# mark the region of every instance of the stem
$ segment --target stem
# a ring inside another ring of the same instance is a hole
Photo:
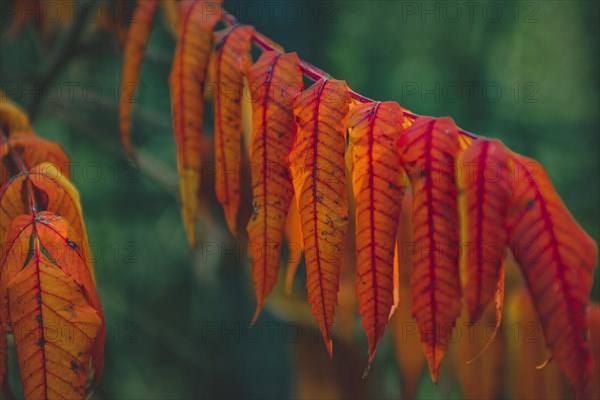
[[[324,71],[308,62],[301,59],[300,62],[300,68],[303,73],[312,80],[317,81],[325,77],[330,77],[330,75]],[[253,37],[253,41],[257,46],[266,51],[275,51],[281,53],[282,51],[280,47],[275,45],[272,40],[260,32],[256,31]],[[372,102],[373,100],[356,92],[349,88],[348,89],[350,97],[362,103]],[[237,22],[234,16],[223,9],[222,12],[222,20],[233,27]],[[404,116],[412,120],[414,120],[421,116],[404,109]],[[466,131],[459,128],[459,134],[466,136],[472,139],[476,139],[479,137],[472,133]]]

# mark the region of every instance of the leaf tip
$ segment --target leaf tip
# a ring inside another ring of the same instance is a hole
[[[254,326],[261,312],[263,305],[262,301],[261,303],[257,304],[256,310],[250,323],[250,326]]]
[[[439,348],[432,349],[432,353],[427,353],[426,351],[428,365],[432,382],[436,385],[438,384],[439,374],[439,370],[445,351]]]
[[[195,228],[195,218],[190,221],[185,217],[184,218],[184,227],[187,240],[189,245],[192,250],[196,247],[197,243],[196,233]],[[183,212],[185,213],[185,209]]]
[[[550,357],[540,364],[535,367],[537,370],[541,370],[545,368],[550,364],[553,359],[553,356],[550,356]]]
[[[332,339],[330,339],[325,342],[325,344],[330,358],[333,358],[333,346]]]

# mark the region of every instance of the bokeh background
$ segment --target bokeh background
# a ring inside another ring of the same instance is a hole
[[[302,267],[296,279],[293,297],[286,297],[280,284],[254,329],[248,327],[255,305],[248,254],[226,232],[222,211],[213,200],[199,225],[201,245],[195,251],[188,248],[180,219],[168,79],[176,41],[163,14],[157,12],[134,104],[133,128],[134,142],[140,153],[139,166],[130,162],[120,148],[117,113],[122,51],[113,19],[116,2],[81,0],[73,14],[56,17],[49,1],[40,19],[28,21],[15,32],[10,29],[15,4],[24,8],[29,2],[0,1],[2,15],[0,69],[2,89],[29,112],[37,133],[61,144],[73,161],[72,175],[81,197],[94,258],[98,287],[107,320],[106,369],[95,398],[282,398],[297,397],[348,398],[398,398],[404,394],[406,380],[399,371],[394,339],[388,329],[367,379],[360,379],[367,362],[366,341],[353,300],[342,300],[333,361],[328,360],[305,300]],[[511,149],[539,160],[545,167],[564,201],[579,223],[597,242],[600,238],[599,211],[599,100],[598,1],[467,2],[350,0],[346,1],[225,1],[225,9],[273,39],[370,98],[395,101],[420,115],[451,116],[464,130],[503,140]],[[416,384],[418,398],[459,398],[466,395],[449,355],[438,386],[432,385],[425,370]],[[493,374],[498,382],[497,398],[514,394],[506,377],[511,361],[502,361]],[[344,299],[353,298],[353,265],[345,267]],[[11,383],[18,390],[19,384],[13,353]],[[591,298],[599,301],[598,272]],[[130,16],[134,2],[125,2],[125,20]],[[211,135],[211,117],[207,116],[207,133]],[[494,356],[489,350],[477,362]],[[564,394],[549,389],[559,399]],[[473,374],[484,367],[470,367]]]

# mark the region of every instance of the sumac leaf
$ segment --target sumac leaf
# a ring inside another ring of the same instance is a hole
[[[332,355],[332,333],[339,282],[342,252],[348,224],[348,203],[346,187],[344,155],[347,114],[350,101],[345,81],[322,79],[298,96],[294,102],[294,114],[298,129],[297,136],[290,155],[290,163],[296,200],[301,218],[306,261],[308,298],[326,344],[329,354]]]
[[[457,194],[455,178],[455,159],[459,151],[458,129],[452,120],[448,118],[435,119],[428,117],[420,117],[402,134],[399,142],[403,166],[409,177],[413,191],[413,236],[414,244],[413,269],[411,279],[411,294],[413,313],[419,328],[423,348],[428,362],[432,380],[437,383],[439,367],[447,349],[455,322],[460,313],[461,305],[461,291],[458,264],[458,237]]]
[[[352,164],[352,184],[356,206],[356,293],[363,326],[367,334],[369,345],[369,364],[373,359],[378,343],[384,332],[394,303],[394,257],[398,224],[406,182],[402,182],[403,173],[398,151],[397,142],[403,129],[403,113],[400,106],[393,102],[370,102],[353,107],[350,111],[348,119],[348,127],[350,142],[349,156]]]
[[[158,0],[138,0],[128,31],[124,52],[123,65],[120,92],[119,114],[121,135],[121,140],[125,149],[130,155],[132,154],[131,135],[131,117],[135,91],[139,77],[140,69],[151,30],[153,18],[159,2]]]
[[[296,134],[293,113],[293,99],[303,89],[302,73],[299,67],[299,59],[295,53],[281,55],[274,52],[265,52],[248,72],[249,83],[252,88],[253,130],[249,150],[252,176],[253,212],[247,227],[253,264],[253,272],[257,301],[255,320],[262,306],[277,280],[281,255],[282,238],[290,203],[294,194],[288,158]]]
[[[541,320],[547,345],[579,397],[585,397],[586,389],[592,374],[592,361],[590,353],[588,322],[589,295],[592,286],[594,269],[597,261],[597,245],[577,223],[564,205],[543,168],[537,161],[512,153],[508,163],[512,173],[512,196],[510,201],[507,222],[510,247],[522,270],[531,291],[534,303]]]
[[[507,243],[507,233],[505,223],[510,195],[510,173],[507,162],[509,152],[499,140],[487,140],[482,138],[477,140],[467,149],[460,154],[457,160],[457,178],[461,232],[461,244],[460,261],[461,269],[466,276],[464,294],[471,322],[477,321],[485,309],[494,299],[497,290]]]
[[[223,207],[228,227],[234,236],[238,236],[237,216],[240,204],[241,171],[242,161],[241,146],[242,124],[242,98],[244,94],[243,78],[249,66],[251,41],[254,31],[254,27],[237,25],[231,28],[217,45],[217,50],[214,56],[214,100],[215,122],[215,170],[216,174],[215,187],[217,198]]]
[[[11,224],[3,252],[0,279],[0,294],[2,299],[0,314],[4,323],[8,323],[14,337],[23,384],[25,398],[84,398],[90,358],[97,374],[102,375],[103,360],[94,360],[103,355],[104,323],[101,309],[85,259],[71,243],[80,242],[64,219],[48,212],[18,216]],[[58,329],[66,326],[69,330],[69,336],[62,335]]]
[[[182,216],[186,233],[190,245],[194,246],[196,242],[195,224],[198,211],[198,197],[202,176],[202,161],[201,157],[204,109],[204,88],[209,58],[212,46],[212,35],[214,26],[219,18],[219,13],[214,9],[219,7],[221,1],[184,0],[179,3],[179,27],[178,40],[170,76],[170,81],[174,130],[177,148],[177,162],[180,179],[179,183],[182,206]]]

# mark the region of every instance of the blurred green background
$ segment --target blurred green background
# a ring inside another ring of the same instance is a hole
[[[90,13],[80,24],[46,24],[46,31],[30,20],[16,33],[8,33],[14,2],[2,0],[2,35],[0,69],[2,89],[29,112],[38,134],[60,143],[72,159],[72,177],[81,194],[84,213],[94,256],[97,282],[107,321],[106,365],[103,381],[95,398],[285,398],[297,395],[299,344],[290,339],[298,325],[290,325],[289,315],[267,306],[255,330],[247,330],[255,305],[247,254],[233,244],[225,229],[221,208],[211,204],[214,221],[200,222],[200,237],[204,244],[196,251],[189,250],[180,220],[176,188],[175,149],[171,124],[168,76],[176,42],[160,12],[156,15],[134,106],[133,127],[134,142],[141,151],[141,169],[129,161],[120,148],[117,113],[122,51],[112,29],[105,29],[93,12],[114,9],[114,2],[77,2]],[[349,84],[355,90],[373,99],[396,101],[417,114],[452,117],[464,130],[501,139],[512,149],[542,162],[563,199],[579,223],[597,242],[599,238],[599,100],[598,1],[469,2],[371,1],[341,1],[225,2],[225,7],[242,22],[250,23],[283,46]],[[389,332],[382,342],[369,377],[322,375],[320,379],[357,381],[362,390],[344,396],[399,397],[399,379]],[[425,373],[419,394],[427,398],[458,397],[461,390],[451,383],[433,387]],[[363,368],[366,364],[366,339],[358,325],[354,337]],[[301,332],[316,342],[313,358],[323,358],[325,351],[312,330]],[[302,276],[298,276],[295,290],[304,298]],[[13,355],[11,382],[19,386]],[[599,301],[597,272],[592,298]],[[127,2],[125,9],[129,16],[134,4]]]

